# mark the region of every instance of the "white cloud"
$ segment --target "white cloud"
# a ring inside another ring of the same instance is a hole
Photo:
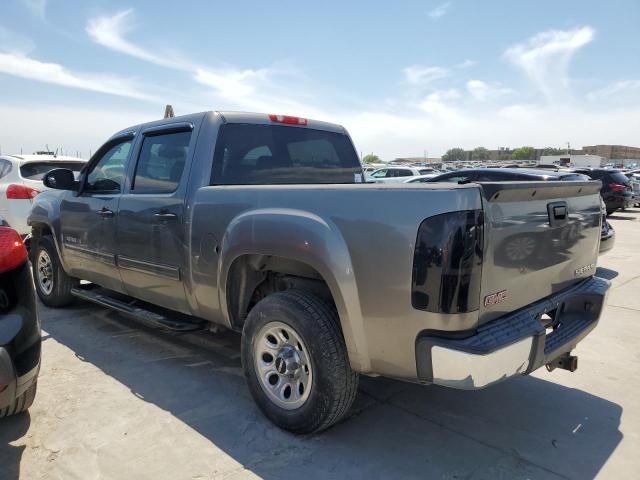
[[[97,74],[87,74],[73,72],[58,64],[39,61],[19,53],[0,53],[0,72],[22,78],[74,88],[144,100],[156,101],[153,97],[140,91],[131,80],[113,75]]]
[[[478,80],[469,80],[466,84],[467,92],[476,100],[482,102],[492,100],[504,95],[511,93],[511,89],[503,87],[498,84],[493,84]]]
[[[632,96],[632,99],[635,99],[635,103],[639,103],[638,94],[640,91],[640,80],[624,80],[615,82],[612,84],[600,89],[589,92],[586,96],[587,100],[592,101],[597,101],[606,100],[614,98],[627,98],[627,96]]]
[[[569,83],[568,72],[569,64],[576,52],[593,40],[595,32],[589,25],[575,29],[563,31],[554,30],[540,33],[530,38],[526,43],[516,44],[505,51],[504,56],[513,64],[522,70],[550,102],[556,100],[567,94]]]
[[[35,15],[43,19],[45,18],[46,9],[47,5],[47,0],[22,0],[22,3]]]
[[[8,154],[27,153],[42,150],[46,143],[54,150],[58,147],[67,154],[75,156],[78,151],[83,158],[88,158],[90,150],[93,152],[115,132],[127,126],[155,120],[161,117],[162,110],[154,107],[147,110],[139,110],[122,108],[116,109],[97,108],[93,106],[81,107],[72,107],[67,104],[30,105],[23,100],[18,105],[0,103],[0,132],[2,132],[2,154]]]
[[[449,71],[445,68],[437,66],[431,66],[413,65],[408,67],[403,70],[406,82],[412,85],[419,85],[424,86],[429,84],[436,80],[446,77]]]
[[[569,141],[576,146],[604,143],[633,145],[637,136],[637,127],[640,123],[640,109],[634,108],[609,110],[576,108],[568,106],[512,105],[498,110],[474,109],[468,107],[450,108],[430,114],[418,112],[399,112],[389,113],[370,111],[341,116],[337,120],[349,130],[358,150],[374,152],[386,160],[407,156],[421,156],[424,150],[428,150],[430,156],[439,156],[448,149],[458,146],[469,150],[480,145],[490,149],[505,146],[535,145],[540,147],[565,144]]]
[[[423,101],[419,103],[419,108],[424,112],[431,116],[442,118],[454,118],[457,114],[456,110],[449,103],[460,98],[461,96],[459,91],[455,89],[447,89],[445,90],[439,90],[429,94]]]
[[[451,5],[451,2],[448,2],[441,4],[431,10],[428,14],[432,19],[437,19],[443,17],[448,11]]]
[[[158,55],[131,42],[125,38],[126,34],[132,30],[133,10],[127,9],[110,16],[102,16],[90,19],[87,24],[86,31],[92,40],[101,45],[118,52],[158,65],[176,69],[187,70],[194,68],[183,60],[175,58],[168,54]]]
[[[473,66],[477,65],[478,62],[474,60],[469,59],[465,59],[464,61],[456,65],[457,68],[466,69],[464,68],[469,68]]]
[[[123,54],[154,64],[176,70],[188,72],[194,81],[210,89],[209,100],[218,108],[257,110],[268,110],[288,108],[293,112],[304,113],[318,110],[294,100],[296,93],[285,84],[280,84],[273,79],[277,77],[291,78],[295,73],[288,69],[272,67],[255,69],[244,69],[231,66],[220,68],[214,68],[199,65],[195,62],[168,54],[159,55],[127,39],[126,35],[134,29],[132,24],[134,13],[132,9],[127,9],[110,16],[101,16],[89,20],[86,30],[92,40],[105,47]]]

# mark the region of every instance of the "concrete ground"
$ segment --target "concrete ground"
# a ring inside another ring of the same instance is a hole
[[[539,370],[529,377],[521,377],[482,391],[468,392],[417,386],[384,379],[363,378],[357,401],[348,419],[321,435],[297,437],[274,428],[253,405],[241,373],[237,334],[174,336],[143,327],[119,315],[84,303],[62,310],[41,309],[44,333],[43,361],[36,401],[29,413],[0,421],[0,479],[192,479],[257,477],[270,478],[446,478],[450,479],[639,478],[640,462],[640,210],[628,210],[610,218],[618,234],[615,249],[600,259],[599,274],[614,281],[608,304],[600,325],[577,349],[581,365],[577,372]]]

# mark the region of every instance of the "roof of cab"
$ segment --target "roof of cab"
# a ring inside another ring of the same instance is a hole
[[[114,137],[133,130],[137,130],[141,127],[152,127],[199,120],[205,116],[209,116],[213,119],[217,118],[224,123],[264,124],[267,125],[281,125],[291,127],[307,128],[331,131],[339,133],[346,133],[345,128],[338,124],[305,118],[307,122],[306,126],[298,125],[284,125],[280,123],[272,121],[268,113],[241,112],[235,111],[207,111],[161,119],[132,126],[123,129],[113,135]]]

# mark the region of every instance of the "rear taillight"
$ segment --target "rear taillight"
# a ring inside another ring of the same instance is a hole
[[[7,187],[6,194],[7,199],[31,199],[38,195],[40,191],[30,187],[24,185],[16,184],[11,184]]]
[[[423,221],[419,227],[414,254],[412,286],[412,304],[414,308],[436,313],[461,313],[479,310],[483,251],[484,218],[481,209],[446,213],[431,217]]]
[[[625,185],[615,183],[611,183],[610,182],[609,187],[611,190],[612,191],[618,193],[624,192],[626,188]]]
[[[308,124],[308,120],[304,118],[292,116],[283,115],[269,114],[269,117],[272,122],[291,125],[298,125],[305,126]]]
[[[0,273],[3,273],[12,270],[26,262],[27,258],[27,251],[21,238],[17,232],[11,228],[2,226],[0,226]]]

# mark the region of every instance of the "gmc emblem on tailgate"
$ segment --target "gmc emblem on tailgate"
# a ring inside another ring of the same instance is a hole
[[[496,305],[504,301],[508,298],[507,290],[503,290],[486,296],[484,300],[484,306],[486,307]]]

